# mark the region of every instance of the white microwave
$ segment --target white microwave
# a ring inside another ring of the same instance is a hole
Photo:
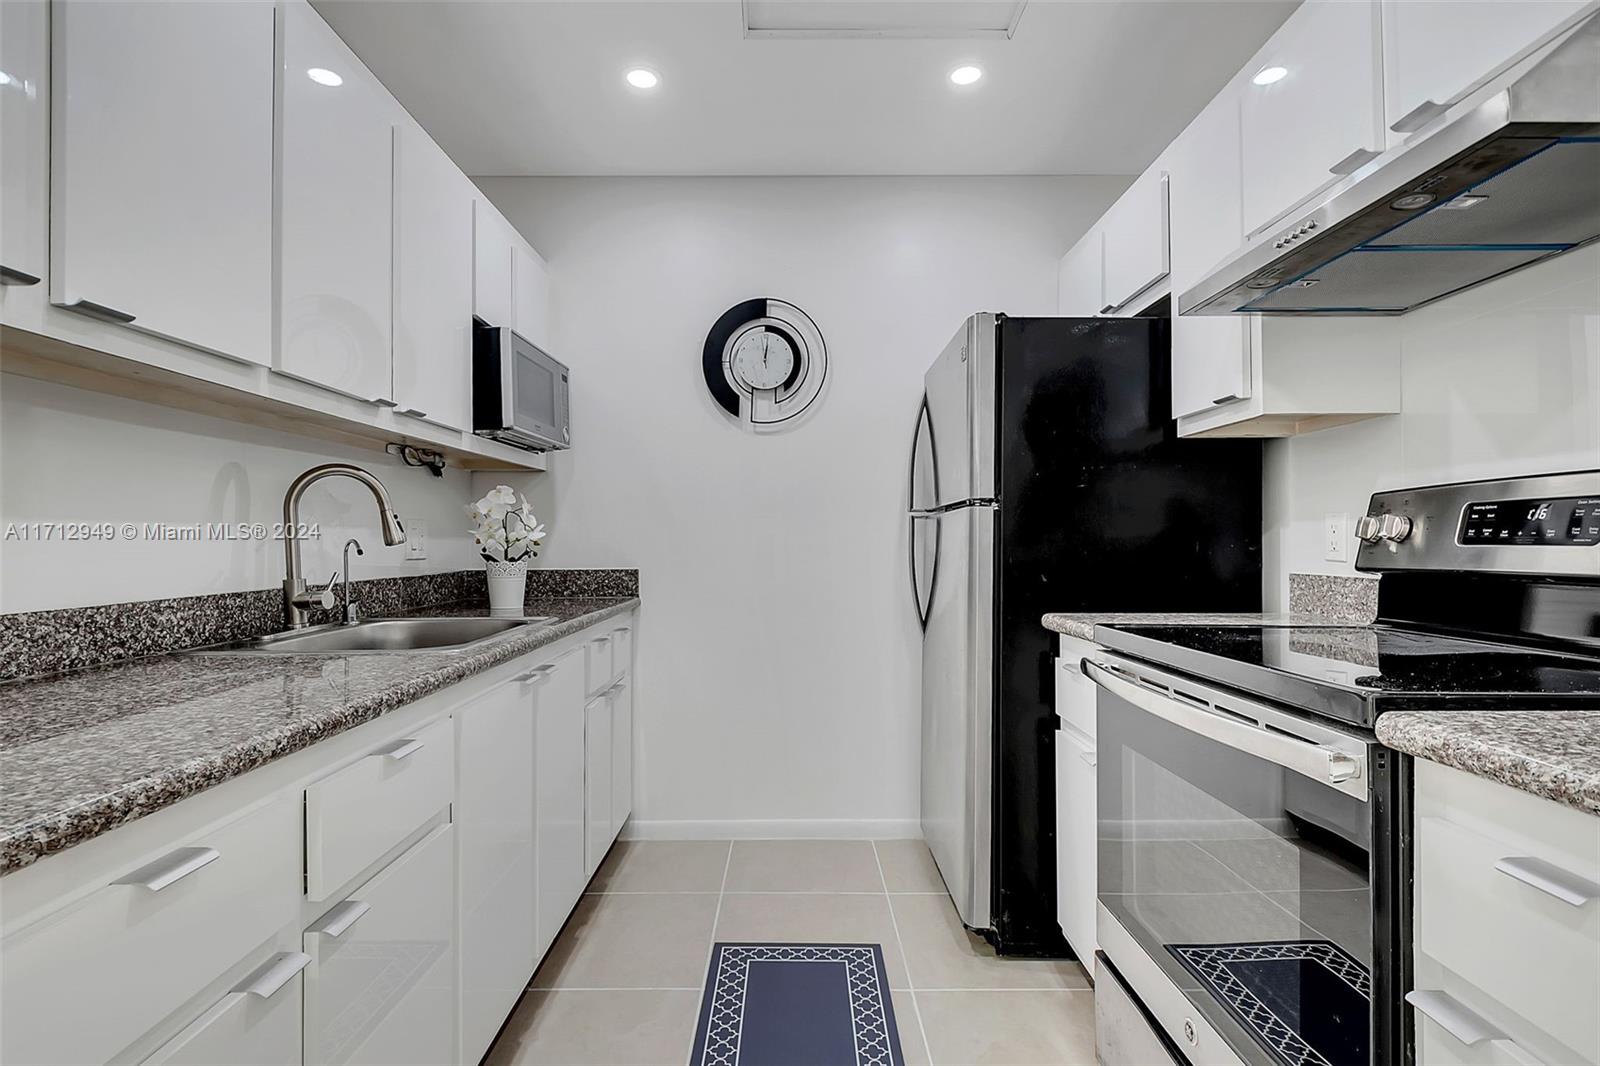
[[[520,447],[539,451],[570,448],[569,368],[509,328],[474,324],[473,410],[474,433]]]

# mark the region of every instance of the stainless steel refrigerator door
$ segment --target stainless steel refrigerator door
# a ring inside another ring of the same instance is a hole
[[[986,500],[995,498],[996,393],[997,381],[996,342],[996,315],[985,312],[968,318],[925,375],[925,399],[937,466],[936,507],[946,507],[970,500]]]
[[[991,504],[955,508],[914,524],[936,526],[932,599],[924,631],[922,683],[922,825],[924,836],[963,922],[973,928],[991,926],[991,763],[994,615],[994,534],[997,514]]]

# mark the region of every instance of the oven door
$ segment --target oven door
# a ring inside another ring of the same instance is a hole
[[[1374,876],[1387,876],[1388,861],[1373,862],[1374,840],[1386,849],[1391,834],[1377,822],[1374,788],[1376,742],[1134,661],[1102,654],[1084,662],[1084,671],[1097,685],[1098,912],[1102,947],[1180,1051],[1197,1063],[1360,1065],[1394,1062],[1372,1003],[1395,998],[1393,977],[1373,978],[1398,963],[1389,938],[1375,919]]]

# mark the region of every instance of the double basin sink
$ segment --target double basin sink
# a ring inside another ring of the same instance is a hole
[[[331,624],[290,631],[197,650],[203,654],[335,654],[410,651],[461,651],[515,629],[548,625],[553,619],[549,617],[488,618],[484,617],[419,617],[415,618],[379,618],[348,624]]]

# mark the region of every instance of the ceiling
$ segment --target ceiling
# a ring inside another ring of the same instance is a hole
[[[796,34],[745,36],[746,5],[736,0],[317,0],[315,6],[461,167],[473,175],[1133,174],[1142,170],[1286,18],[1298,0],[1029,0],[1009,36],[992,29],[963,34],[955,6],[926,0],[871,4],[854,35],[818,35],[818,26],[849,23],[850,0],[817,4],[834,13],[809,19],[776,7],[756,8],[806,28]],[[625,85],[624,72],[639,65],[660,72],[661,85],[647,93]],[[980,65],[985,75],[975,86],[955,87],[947,74],[963,63]],[[945,35],[914,37],[923,25]]]

